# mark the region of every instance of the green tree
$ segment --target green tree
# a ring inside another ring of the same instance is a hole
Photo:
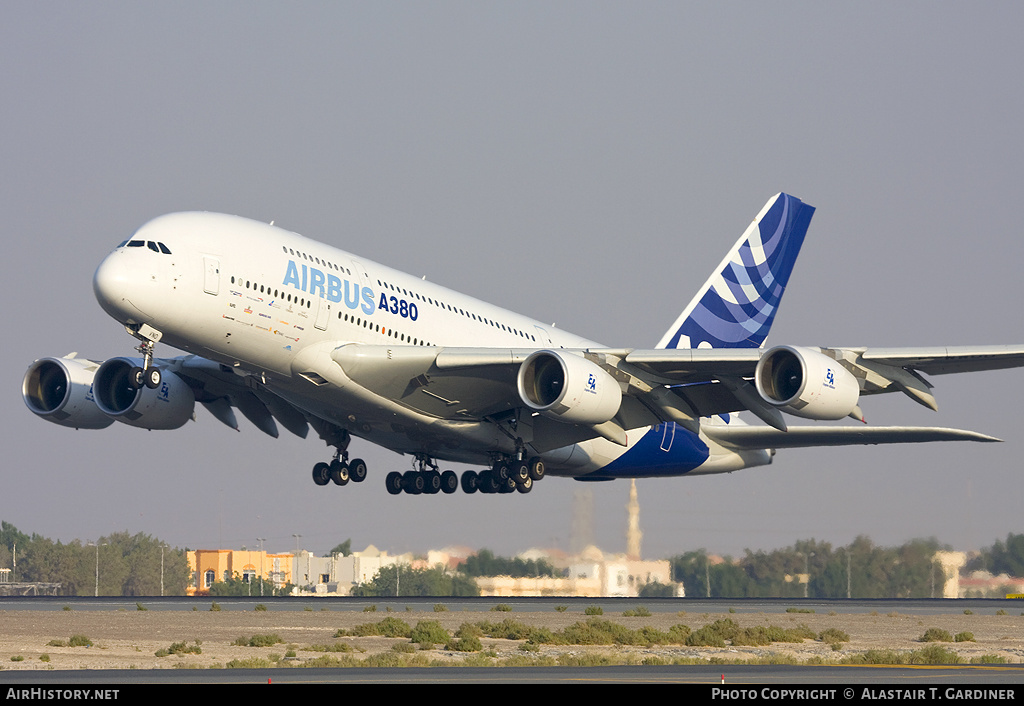
[[[351,592],[353,596],[371,597],[402,596],[472,596],[479,595],[479,591],[473,579],[460,573],[450,574],[439,568],[423,569],[414,569],[406,565],[393,564],[381,568],[372,581],[355,587]]]
[[[509,576],[514,578],[529,577],[556,577],[560,573],[548,562],[544,560],[526,560],[519,558],[496,557],[489,549],[481,549],[477,554],[469,556],[460,567],[460,571],[467,575],[475,577],[484,576]]]
[[[328,556],[333,555],[349,556],[351,553],[351,547],[352,539],[346,539],[345,541],[335,546],[328,554]]]
[[[1011,534],[1007,535],[1006,543],[997,540],[991,548],[983,551],[984,563],[983,568],[996,575],[1004,573],[1016,577],[1024,577],[1024,534]]]

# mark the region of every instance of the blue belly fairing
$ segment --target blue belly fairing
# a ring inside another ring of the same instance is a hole
[[[596,480],[602,478],[658,477],[679,476],[689,472],[703,464],[709,457],[709,447],[695,434],[672,422],[656,425],[642,437],[635,445],[614,461],[601,469],[585,477],[589,480]]]

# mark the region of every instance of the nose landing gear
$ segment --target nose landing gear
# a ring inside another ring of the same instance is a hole
[[[134,337],[142,342],[134,349],[143,355],[143,363],[141,367],[136,366],[131,369],[129,377],[129,385],[135,389],[139,389],[144,386],[150,389],[155,389],[159,387],[162,379],[160,370],[153,366],[153,354],[156,344],[162,337],[162,333],[146,324],[142,324],[137,327],[125,326],[126,330]]]

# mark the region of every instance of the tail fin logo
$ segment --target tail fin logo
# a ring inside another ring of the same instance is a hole
[[[762,345],[769,331],[815,209],[788,194],[780,193],[766,204],[761,212],[659,343],[658,348],[756,348]]]

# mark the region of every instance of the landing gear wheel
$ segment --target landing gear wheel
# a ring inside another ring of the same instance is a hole
[[[143,372],[143,380],[146,387],[150,389],[157,389],[160,385],[162,378],[160,370],[154,367],[150,367]]]
[[[362,482],[367,477],[367,464],[361,459],[354,459],[348,464],[350,479],[354,482]]]
[[[446,470],[441,475],[441,491],[445,494],[454,494],[459,489],[459,481],[457,476],[454,471]]]
[[[536,481],[543,479],[546,473],[546,469],[544,461],[538,457],[533,457],[529,462],[529,472],[532,479]]]
[[[461,477],[461,486],[464,493],[468,494],[472,494],[479,490],[483,491],[480,486],[480,479],[476,472],[471,470],[466,470]]]
[[[486,494],[492,494],[500,491],[499,481],[492,470],[484,470],[479,473],[479,489]]]
[[[518,486],[526,482],[530,477],[530,469],[529,464],[524,461],[514,461],[510,466],[511,477]]]
[[[517,487],[515,480],[510,477],[499,481],[498,480],[499,488],[498,492],[504,494],[511,493],[515,491]]]
[[[423,492],[427,494],[436,494],[442,489],[441,474],[436,471],[430,470],[421,473],[424,483]]]
[[[393,495],[397,495],[401,493],[403,489],[402,478],[402,474],[397,472],[391,472],[387,474],[385,482],[388,493]]]
[[[141,388],[145,385],[145,373],[141,367],[136,366],[130,369],[129,374],[128,383],[131,388],[137,390]]]
[[[349,467],[339,460],[336,459],[330,463],[330,477],[336,485],[343,486],[349,482],[350,478],[350,471]]]
[[[405,492],[414,495],[420,494],[424,491],[425,485],[425,480],[422,474],[416,471],[407,471],[402,477],[402,485]]]
[[[326,463],[321,462],[314,465],[312,472],[312,477],[317,486],[325,486],[331,479],[330,465]]]
[[[531,477],[527,476],[526,480],[521,483],[517,483],[516,490],[520,493],[529,493],[532,489],[534,482]]]

